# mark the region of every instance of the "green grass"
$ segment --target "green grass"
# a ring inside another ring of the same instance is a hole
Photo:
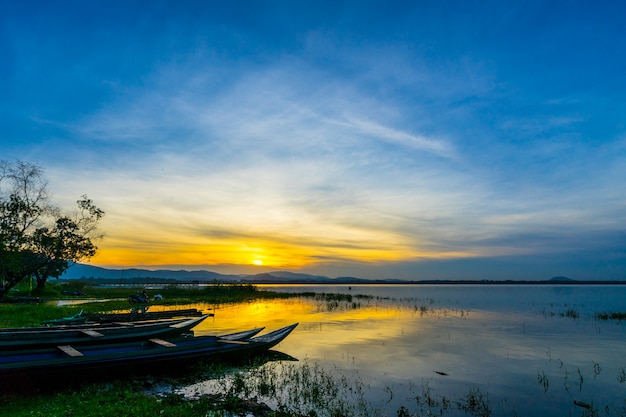
[[[217,284],[199,287],[200,286],[166,285],[158,289],[150,289],[146,291],[150,297],[160,293],[164,298],[159,304],[175,304],[184,301],[229,302],[235,302],[246,301],[257,298],[262,298],[268,296],[267,292],[258,291],[255,286],[247,284]],[[120,298],[127,299],[128,296],[138,290],[143,290],[143,286],[132,287],[109,287],[85,286],[83,291],[86,297],[93,298]]]
[[[73,315],[80,311],[81,307],[75,306],[62,306],[60,307],[48,304],[39,303],[7,304],[0,303],[0,328],[17,327],[29,327],[41,325],[44,321]]]
[[[51,394],[29,395],[10,395],[0,396],[0,412],[4,415],[15,417],[27,416],[54,417],[70,417],[151,416],[186,417],[195,416],[222,417],[242,413],[246,410],[255,409],[255,416],[278,417],[291,417],[291,414],[274,412],[257,404],[250,402],[245,402],[235,397],[206,396],[190,401],[179,395],[169,394],[161,396],[147,395],[135,385],[127,382],[117,382],[113,384],[104,384],[90,385],[77,390]]]

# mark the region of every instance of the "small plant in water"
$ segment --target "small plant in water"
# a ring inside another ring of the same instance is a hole
[[[582,387],[584,380],[583,376],[580,370],[580,368],[577,368],[578,375],[579,379],[579,391],[582,391]]]
[[[544,389],[544,393],[546,393],[549,387],[549,381],[547,376],[544,371],[542,371],[537,375],[538,382],[543,388]]]
[[[487,417],[491,415],[491,411],[489,407],[487,398],[482,394],[478,388],[474,387],[471,388],[466,397],[465,400],[458,403],[459,409],[468,412],[474,416],[483,417]]]
[[[601,373],[601,368],[598,362],[593,361],[594,379]]]
[[[566,311],[566,312],[561,314],[561,316],[574,319],[578,319],[580,317],[580,313],[576,310],[571,308],[567,310]]]
[[[408,409],[403,406],[397,411],[397,417],[411,417],[411,415]]]

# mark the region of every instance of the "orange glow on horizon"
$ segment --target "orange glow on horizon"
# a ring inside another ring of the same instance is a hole
[[[329,248],[317,252],[317,248],[308,249],[299,247],[293,248],[282,248],[278,250],[262,250],[257,247],[255,252],[259,255],[249,253],[250,249],[218,246],[214,246],[205,249],[199,248],[181,248],[177,250],[158,250],[147,248],[106,247],[103,245],[89,263],[105,267],[113,267],[130,268],[140,266],[181,265],[196,266],[219,265],[235,265],[287,269],[296,270],[319,263],[360,263],[367,264],[400,262],[417,258],[426,259],[436,259],[468,257],[476,256],[476,254],[462,252],[426,253],[420,253],[404,251],[356,249],[344,250]]]
[[[195,234],[184,235],[165,229],[147,230],[144,225],[135,230],[116,223],[99,244],[98,252],[89,262],[95,265],[117,268],[144,267],[149,268],[164,265],[178,265],[191,268],[223,265],[297,270],[319,264],[369,264],[414,261],[418,259],[439,259],[477,256],[476,253],[445,252],[423,251],[405,237],[376,230],[363,230],[351,228],[321,229],[315,233],[310,230],[301,232],[301,237],[295,230],[287,234],[278,231],[267,238],[268,234],[256,232],[253,236],[246,236],[241,230],[216,236],[207,236]]]
[[[145,246],[109,246],[105,244],[101,244],[97,254],[92,258],[91,262],[97,264],[125,266],[171,264],[188,265],[227,264],[253,265],[271,267],[285,267],[298,268],[317,263],[321,258],[330,263],[334,260],[346,262],[391,262],[414,258],[418,254],[405,250],[366,248],[346,248],[290,246],[272,242],[253,243],[255,244],[215,244],[204,246],[167,246],[162,248],[149,245]]]

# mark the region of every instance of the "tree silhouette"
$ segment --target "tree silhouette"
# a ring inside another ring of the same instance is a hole
[[[36,277],[38,288],[43,288],[49,277],[58,278],[72,263],[95,256],[97,248],[91,240],[99,237],[97,233],[97,226],[104,213],[84,194],[77,202],[77,211],[73,213],[64,213],[50,202],[45,179],[41,168],[33,164],[21,162],[10,163],[0,160],[0,297],[4,296],[8,290],[24,279]]]

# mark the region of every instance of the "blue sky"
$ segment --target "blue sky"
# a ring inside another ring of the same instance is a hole
[[[91,264],[110,267],[209,269],[219,272],[258,272],[282,269],[335,276],[351,275],[369,278],[545,279],[558,274],[580,279],[626,279],[626,101],[626,31],[623,27],[626,6],[619,2],[497,1],[332,2],[94,1],[18,2],[1,0],[0,9],[0,122],[1,160],[35,162],[44,168],[55,201],[68,208],[83,193],[108,213],[101,226],[105,235]]]

